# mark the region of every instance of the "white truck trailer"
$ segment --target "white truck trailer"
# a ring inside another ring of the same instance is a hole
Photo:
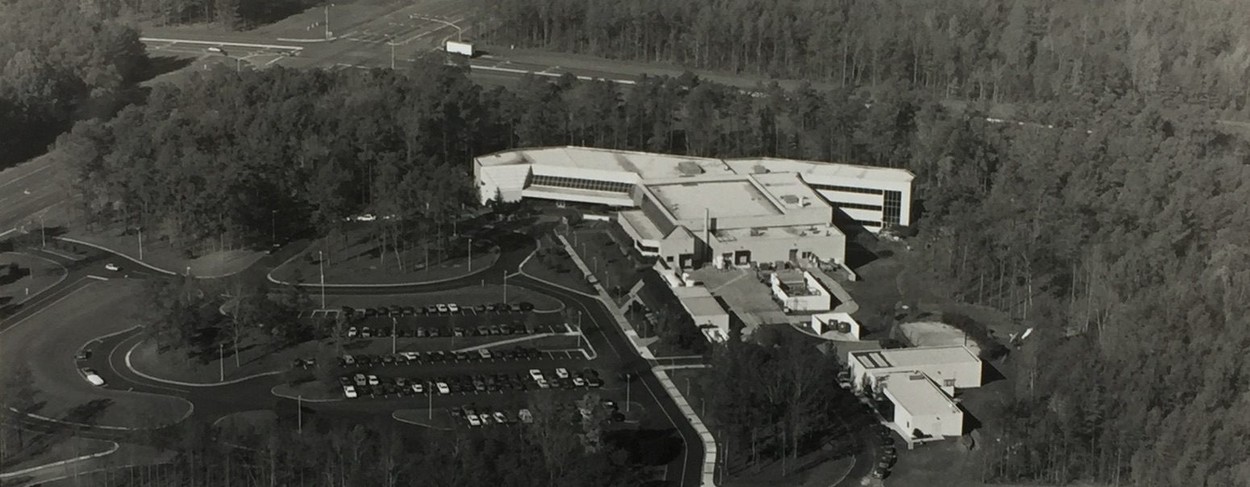
[[[467,42],[453,41],[448,40],[445,45],[445,52],[452,54],[459,54],[468,57],[472,57],[474,53],[474,49],[472,44]]]

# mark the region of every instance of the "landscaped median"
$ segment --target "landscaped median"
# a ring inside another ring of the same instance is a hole
[[[187,386],[212,386],[224,382],[239,381],[260,376],[277,374],[289,370],[294,359],[325,354],[327,345],[314,341],[307,342],[274,350],[263,330],[249,329],[242,334],[236,359],[234,347],[229,345],[204,351],[202,355],[193,356],[184,348],[162,350],[160,346],[150,339],[139,339],[126,350],[126,362],[134,372],[149,379]]]
[[[434,283],[457,279],[487,271],[498,259],[501,251],[490,240],[476,239],[470,244],[467,238],[443,251],[434,248],[427,250],[421,243],[414,243],[396,259],[396,254],[390,251],[380,252],[375,248],[376,242],[366,238],[362,242],[348,245],[333,245],[325,243],[328,239],[315,242],[303,252],[282,263],[269,274],[269,280],[281,284],[301,282],[307,284],[320,284],[323,271],[325,285],[396,285]]]

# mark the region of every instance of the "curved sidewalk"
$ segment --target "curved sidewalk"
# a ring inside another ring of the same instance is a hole
[[[17,471],[0,473],[0,480],[10,479],[16,477],[33,473],[42,470],[61,467],[69,464],[101,457],[109,455],[117,451],[120,447],[119,443],[110,441],[112,445],[108,450],[87,455],[84,455],[68,459],[31,467]]]
[[[328,289],[343,288],[373,288],[377,289],[396,288],[440,284],[468,278],[482,274],[493,269],[503,255],[501,250],[497,245],[492,247],[492,252],[495,257],[494,261],[478,270],[451,277],[424,281],[397,283],[385,283],[377,284],[363,283],[355,284],[306,282],[298,284],[298,286],[312,288],[318,288],[323,287]],[[274,284],[285,286],[296,286],[297,284],[274,277],[274,273],[302,255],[301,253],[295,255],[278,265],[266,275],[267,280]]]
[[[207,383],[200,383],[180,381],[169,379],[160,378],[140,371],[133,366],[131,357],[133,352],[141,342],[137,342],[127,350],[124,358],[124,362],[128,370],[132,373],[138,376],[151,381],[165,384],[201,388],[217,387],[235,384],[263,377],[285,373],[283,370],[263,372],[240,378],[223,381]]]

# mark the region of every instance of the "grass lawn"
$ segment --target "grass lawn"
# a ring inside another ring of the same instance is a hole
[[[223,348],[225,380],[237,379],[263,373],[287,370],[296,357],[325,356],[332,344],[315,341],[306,342],[276,351],[271,348],[269,339],[262,329],[247,329],[239,343],[237,360],[232,346],[228,344]],[[150,375],[170,380],[198,383],[213,383],[220,381],[222,367],[216,350],[201,357],[189,357],[186,349],[160,350],[156,343],[145,339],[134,348],[131,357],[135,369]]]
[[[18,445],[11,444],[8,451],[9,456],[0,461],[0,472],[11,472],[108,451],[114,447],[113,442],[80,437],[68,437],[58,434],[51,434],[27,430],[23,433],[26,444],[21,449],[14,449]],[[15,441],[16,436],[10,436],[11,441]]]
[[[401,252],[403,267],[396,265],[395,253],[389,249],[384,256],[379,253],[377,242],[362,232],[354,232],[345,238],[347,244],[327,243],[326,239],[313,243],[301,254],[285,262],[272,272],[273,277],[283,281],[319,282],[321,269],[318,254],[325,257],[324,268],[326,284],[382,284],[430,282],[457,278],[487,269],[497,261],[500,252],[490,241],[479,239],[472,242],[472,259],[469,258],[469,240],[464,237],[449,242],[445,250],[440,250],[436,244],[430,243],[428,253],[423,243],[410,243],[408,250]]]
[[[554,283],[568,288],[587,293],[595,293],[594,289],[586,280],[581,272],[556,239],[546,234],[540,240],[540,247],[536,254],[526,262],[522,269],[527,274],[538,279]]]
[[[142,282],[115,280],[105,283],[89,280],[85,287],[9,328],[0,342],[0,367],[22,362],[30,367],[30,386],[35,392],[32,396],[35,414],[80,423],[115,426],[150,427],[167,424],[180,420],[189,409],[190,404],[179,398],[92,386],[82,378],[72,357],[74,350],[100,336],[125,330],[134,326],[142,300]]]
[[[0,285],[0,307],[11,304],[19,304],[61,281],[66,275],[66,269],[55,262],[24,253],[6,252],[0,254],[0,266],[15,262],[21,269],[22,276],[14,281]]]
[[[280,384],[273,389],[274,393],[281,396],[291,398],[301,397],[308,400],[320,400],[345,399],[342,388],[337,381],[329,381],[307,380],[296,383]]]
[[[436,408],[432,410],[424,408],[419,409],[404,409],[395,411],[392,416],[396,420],[404,423],[411,424],[426,428],[438,430],[450,431],[454,429],[456,424],[447,409]]]
[[[567,238],[583,261],[592,271],[598,280],[620,305],[624,302],[622,298],[632,287],[642,279],[643,272],[649,272],[649,269],[642,269],[631,248],[626,248],[623,253],[621,245],[609,234],[608,230],[598,226],[588,230],[576,230]]]
[[[214,424],[228,434],[247,434],[253,432],[267,430],[272,427],[277,420],[277,414],[271,410],[255,410],[233,413],[229,414],[218,419]]]
[[[244,270],[265,256],[265,252],[243,249],[226,249],[220,248],[190,258],[179,249],[175,248],[167,241],[145,237],[143,244],[143,259],[139,259],[139,244],[138,235],[125,235],[119,227],[92,232],[78,230],[68,233],[66,237],[101,246],[136,260],[140,260],[146,264],[182,275],[189,268],[192,275],[200,277],[211,277],[231,275]]]
[[[397,305],[402,306],[425,306],[443,303],[456,303],[462,308],[485,304],[499,303],[504,301],[504,289],[502,285],[490,284],[486,285],[452,290],[415,294],[389,295],[326,295],[326,307],[332,309],[342,306],[362,308]],[[565,305],[555,298],[527,289],[510,285],[507,289],[507,302],[514,305],[523,302],[533,303],[537,312],[552,312],[562,310]],[[313,293],[309,297],[315,302],[319,302],[319,296]]]

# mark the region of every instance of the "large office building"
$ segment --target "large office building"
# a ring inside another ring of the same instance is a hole
[[[529,198],[603,205],[619,210],[615,218],[642,254],[656,256],[674,268],[689,268],[701,263],[744,266],[753,263],[810,260],[844,263],[846,238],[837,225],[856,224],[875,232],[886,226],[910,224],[912,175],[905,170],[766,158],[716,159],[576,147],[511,150],[476,158],[474,168],[476,182],[482,203],[497,197],[509,202]]]

